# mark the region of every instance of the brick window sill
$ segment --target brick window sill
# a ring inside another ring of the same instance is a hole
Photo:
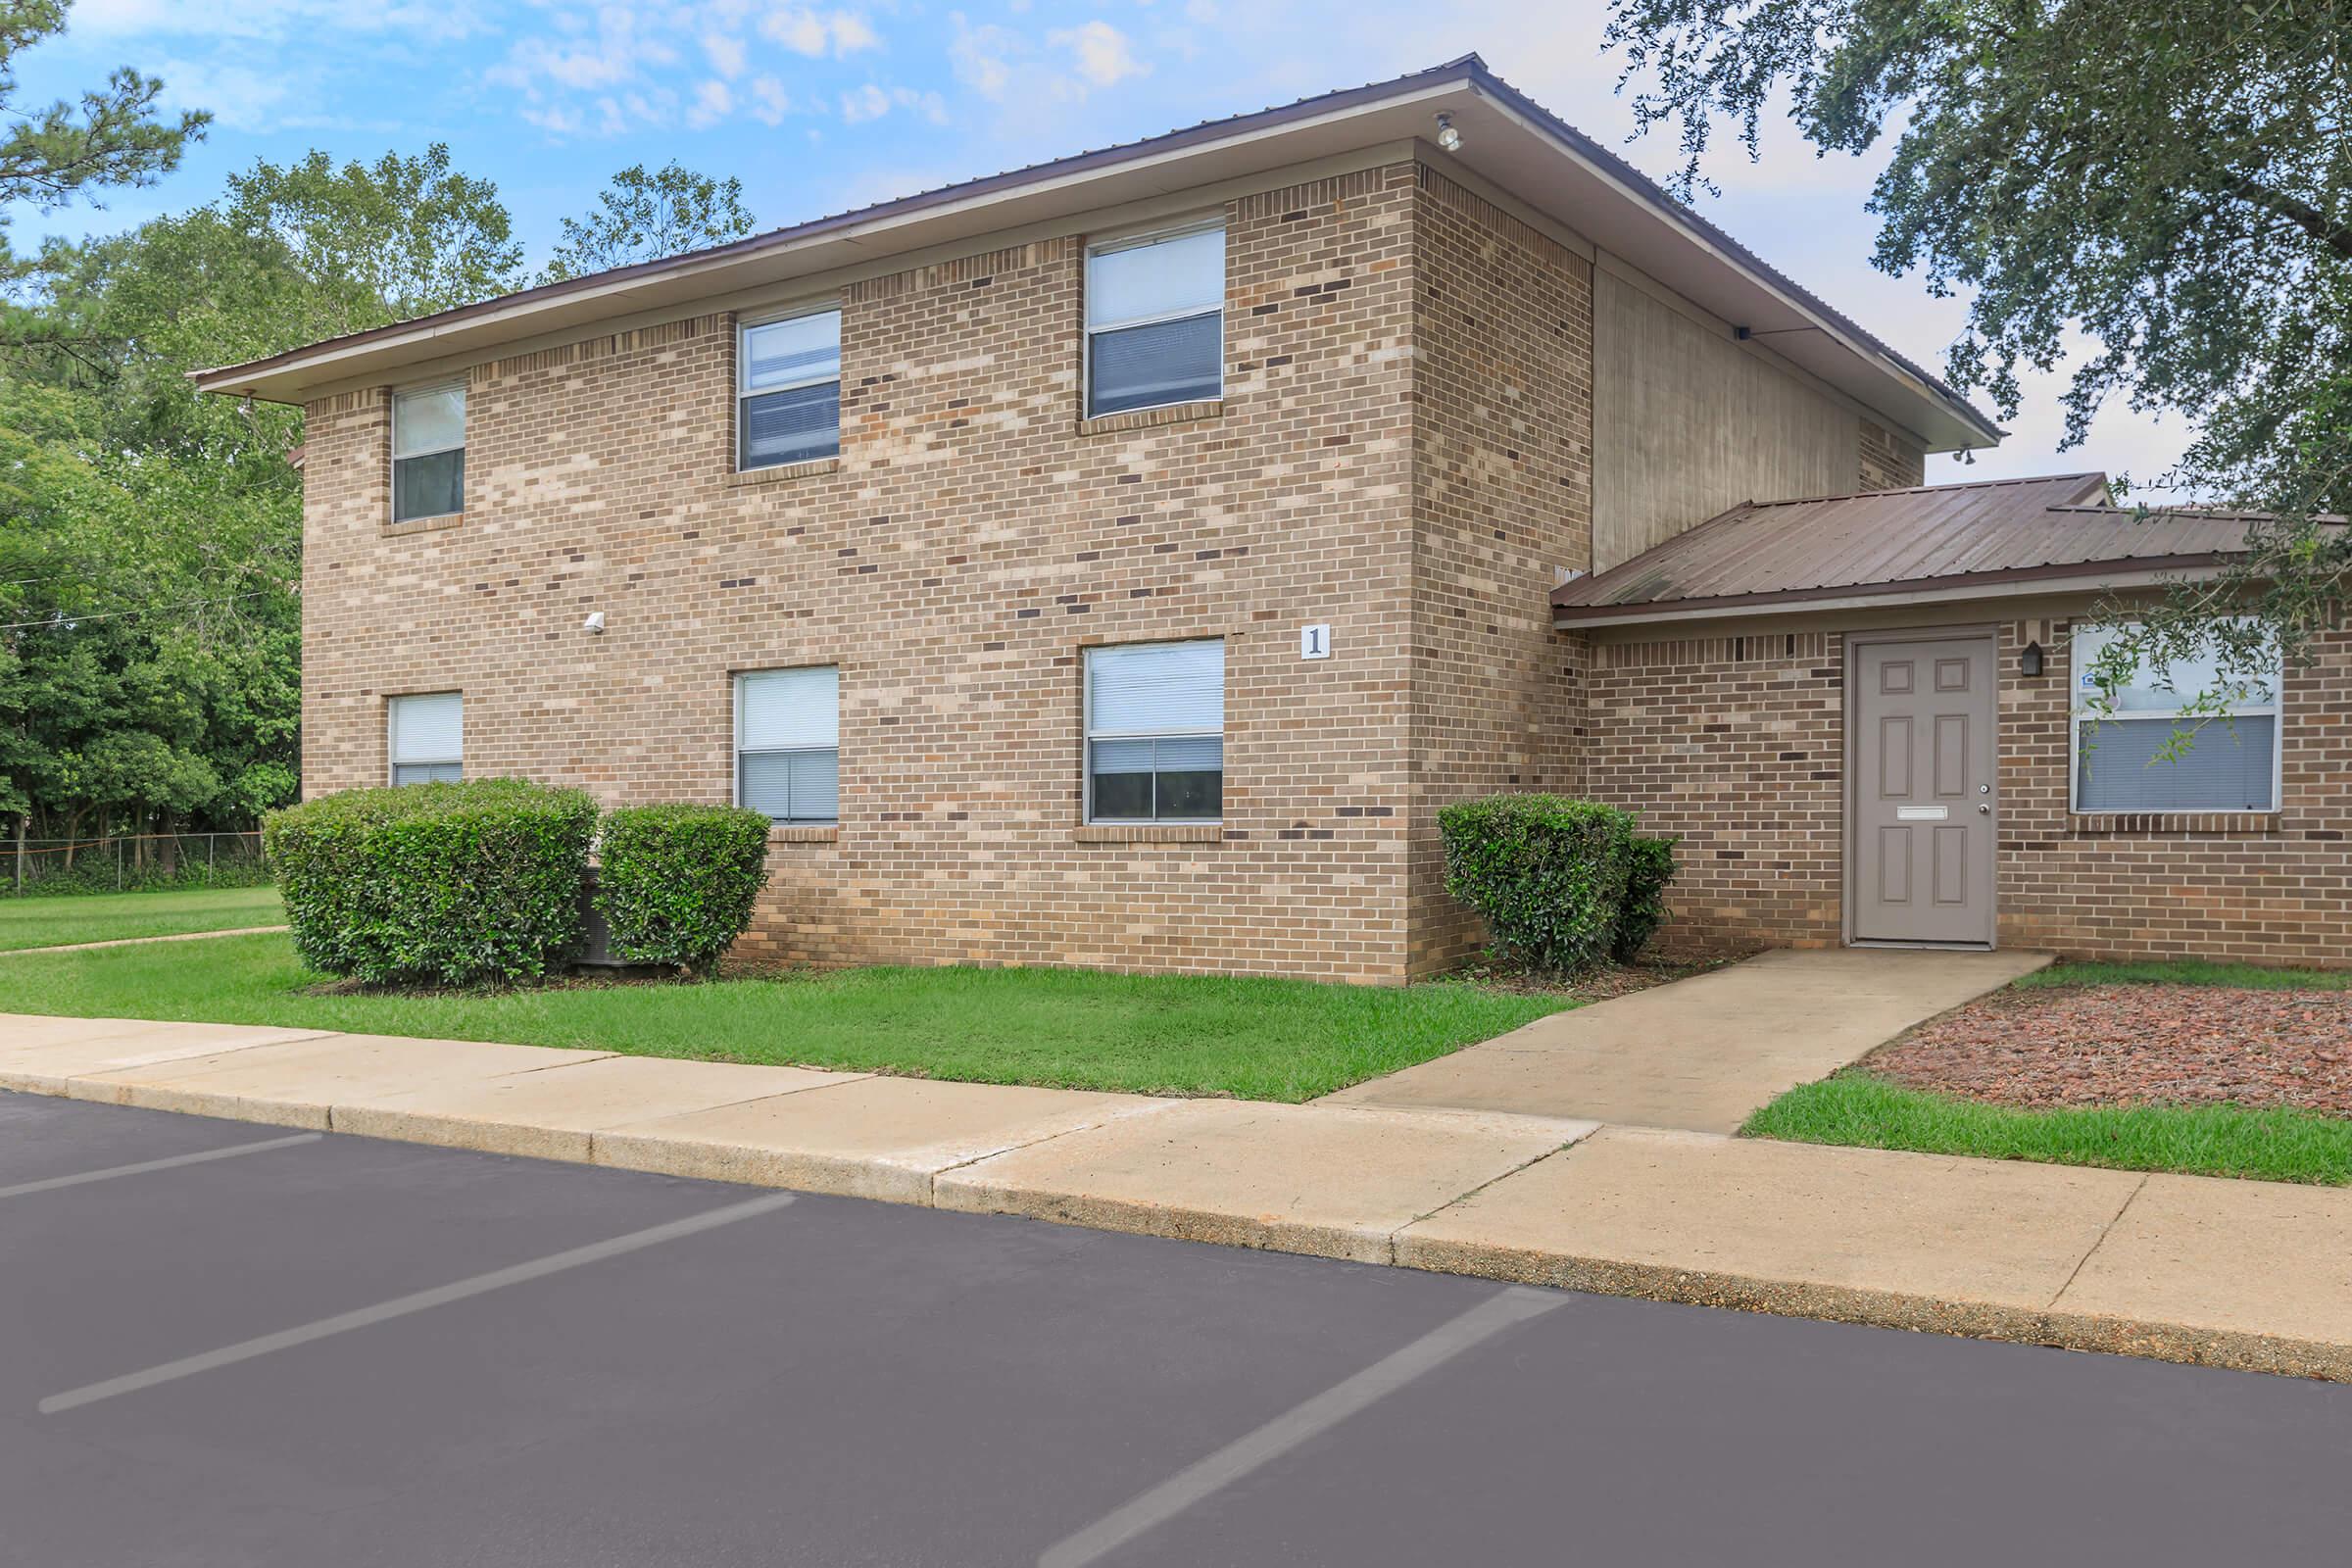
[[[414,518],[384,524],[380,531],[381,538],[403,537],[457,528],[463,524],[464,514],[460,513],[427,517]]]
[[[2076,813],[2069,818],[2069,835],[2077,838],[2168,835],[2257,838],[2276,836],[2282,832],[2282,815],[2276,812],[2160,812],[2156,813]]]
[[[798,463],[779,465],[747,470],[738,470],[727,474],[726,483],[731,488],[759,487],[836,472],[840,467],[842,460],[837,456]]]
[[[836,825],[777,825],[770,828],[768,838],[769,844],[812,844],[837,842],[840,828]]]
[[[1080,843],[1118,844],[1189,843],[1222,843],[1225,831],[1223,825],[1216,823],[1138,823],[1134,824],[1083,824],[1073,830],[1074,841]]]
[[[1077,432],[1082,436],[1122,432],[1178,425],[1221,418],[1225,407],[1221,401],[1211,400],[1173,405],[1083,418],[1078,421]]]

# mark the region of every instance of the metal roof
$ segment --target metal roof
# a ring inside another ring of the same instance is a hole
[[[1602,625],[1902,594],[1918,597],[2014,585],[2097,586],[2126,571],[2132,576],[2214,565],[2243,549],[2249,521],[2244,515],[2176,512],[2146,514],[2113,506],[2105,474],[2086,472],[1742,505],[1599,574],[1564,584],[1551,594],[1556,625]]]
[[[1474,53],[1428,70],[956,184],[773,230],[713,248],[595,273],[193,374],[204,390],[299,403],[313,387],[385,375],[438,356],[472,355],[542,332],[581,330],[635,311],[674,311],[728,290],[776,284],[937,243],[958,244],[1016,223],[1063,220],[1109,204],[1337,153],[1347,147],[1425,135],[1432,111],[1450,110],[1467,143],[1453,158],[1735,324],[1774,335],[1773,350],[1886,413],[1936,450],[1998,444],[2002,431],[1952,388],[1807,292],[1615,155],[1502,80]]]

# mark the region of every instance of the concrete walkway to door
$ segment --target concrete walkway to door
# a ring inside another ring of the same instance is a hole
[[[1748,1114],[1786,1090],[1843,1066],[1911,1026],[2047,965],[2049,956],[2028,953],[1838,949],[1813,951],[1777,950],[1715,972],[1544,1018],[1498,1038],[1330,1096],[1318,1103],[1490,1111],[1726,1134],[1737,1131]]]

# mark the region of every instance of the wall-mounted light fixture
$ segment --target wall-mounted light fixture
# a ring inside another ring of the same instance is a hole
[[[2032,641],[2021,651],[2019,667],[2022,675],[2028,678],[2037,678],[2042,675],[2044,667],[2044,652],[2038,641]]]
[[[1438,126],[1437,143],[1442,149],[1449,153],[1458,152],[1462,144],[1462,136],[1454,126],[1449,113],[1440,112],[1436,117]]]

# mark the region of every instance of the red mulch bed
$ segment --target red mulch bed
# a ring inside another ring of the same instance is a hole
[[[1869,1070],[1908,1086],[2012,1106],[2044,1107],[2130,1103],[2281,1105],[2352,1116],[2352,992],[2297,992],[2166,984],[2121,984],[2001,991],[1919,1027],[1867,1058]]]

